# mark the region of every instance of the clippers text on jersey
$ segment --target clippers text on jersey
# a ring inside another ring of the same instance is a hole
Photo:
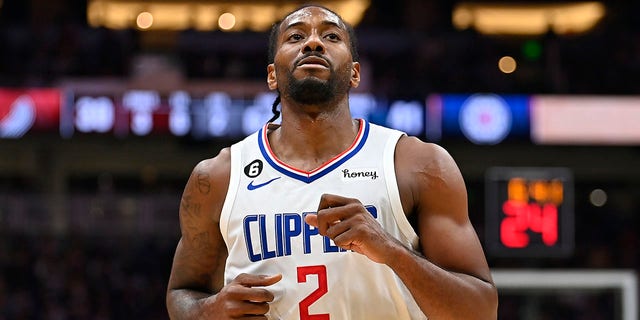
[[[246,215],[243,221],[243,228],[248,257],[250,261],[255,262],[262,260],[278,257],[291,255],[293,248],[301,248],[304,254],[310,254],[314,251],[321,249],[323,253],[342,252],[348,251],[335,245],[330,238],[319,235],[318,229],[309,225],[304,222],[304,216],[308,214],[315,214],[315,212],[305,212],[301,214],[297,213],[255,214]],[[323,238],[323,243],[322,248],[317,248],[312,245],[312,237],[318,236]],[[364,206],[374,218],[377,218],[377,209],[371,205]],[[301,242],[302,246],[294,245]],[[271,227],[273,231],[268,231]]]

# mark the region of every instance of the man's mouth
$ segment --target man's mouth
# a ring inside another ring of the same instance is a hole
[[[296,65],[297,67],[305,65],[314,66],[321,66],[327,68],[331,67],[330,66],[327,60],[324,59],[320,57],[312,55],[301,59]]]

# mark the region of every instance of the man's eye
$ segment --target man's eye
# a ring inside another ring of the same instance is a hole
[[[326,39],[327,38],[333,41],[337,41],[341,39],[340,38],[337,34],[333,33],[329,33],[331,34],[326,35]]]
[[[293,34],[288,38],[291,40],[297,41],[303,39],[303,36],[299,34]]]

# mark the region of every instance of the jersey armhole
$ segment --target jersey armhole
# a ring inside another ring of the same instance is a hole
[[[387,188],[393,215],[399,228],[401,233],[414,249],[418,248],[418,236],[409,222],[403,209],[399,192],[395,171],[395,161],[394,159],[396,146],[400,138],[406,134],[399,132],[397,134],[387,140],[384,150],[383,157],[383,163]]]
[[[225,243],[229,244],[228,237],[228,223],[234,203],[239,183],[239,167],[241,163],[241,149],[239,145],[232,145],[230,148],[230,175],[228,188],[224,202],[221,211],[219,227]]]

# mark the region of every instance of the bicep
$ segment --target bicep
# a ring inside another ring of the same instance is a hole
[[[442,148],[435,145],[420,142],[410,150],[421,150],[415,154],[421,155],[414,158],[407,166],[414,169],[410,170],[413,208],[413,214],[417,215],[417,232],[419,236],[422,254],[433,263],[447,270],[471,275],[487,281],[491,279],[489,270],[482,247],[468,215],[467,194],[465,183],[459,169],[451,156]]]
[[[425,257],[438,266],[449,271],[468,274],[486,281],[490,281],[490,275],[483,251],[475,231],[470,222],[459,222],[445,215],[434,214],[422,219],[419,224],[420,231],[419,231],[422,250]]]
[[[198,164],[192,173],[182,195],[179,212],[181,237],[176,249],[169,285],[170,288],[188,288],[211,292],[216,291],[222,284],[222,272],[226,255],[226,248],[219,228],[218,219],[226,190],[225,187],[226,183],[219,183],[217,179],[220,179],[210,167],[213,164],[209,161]]]

